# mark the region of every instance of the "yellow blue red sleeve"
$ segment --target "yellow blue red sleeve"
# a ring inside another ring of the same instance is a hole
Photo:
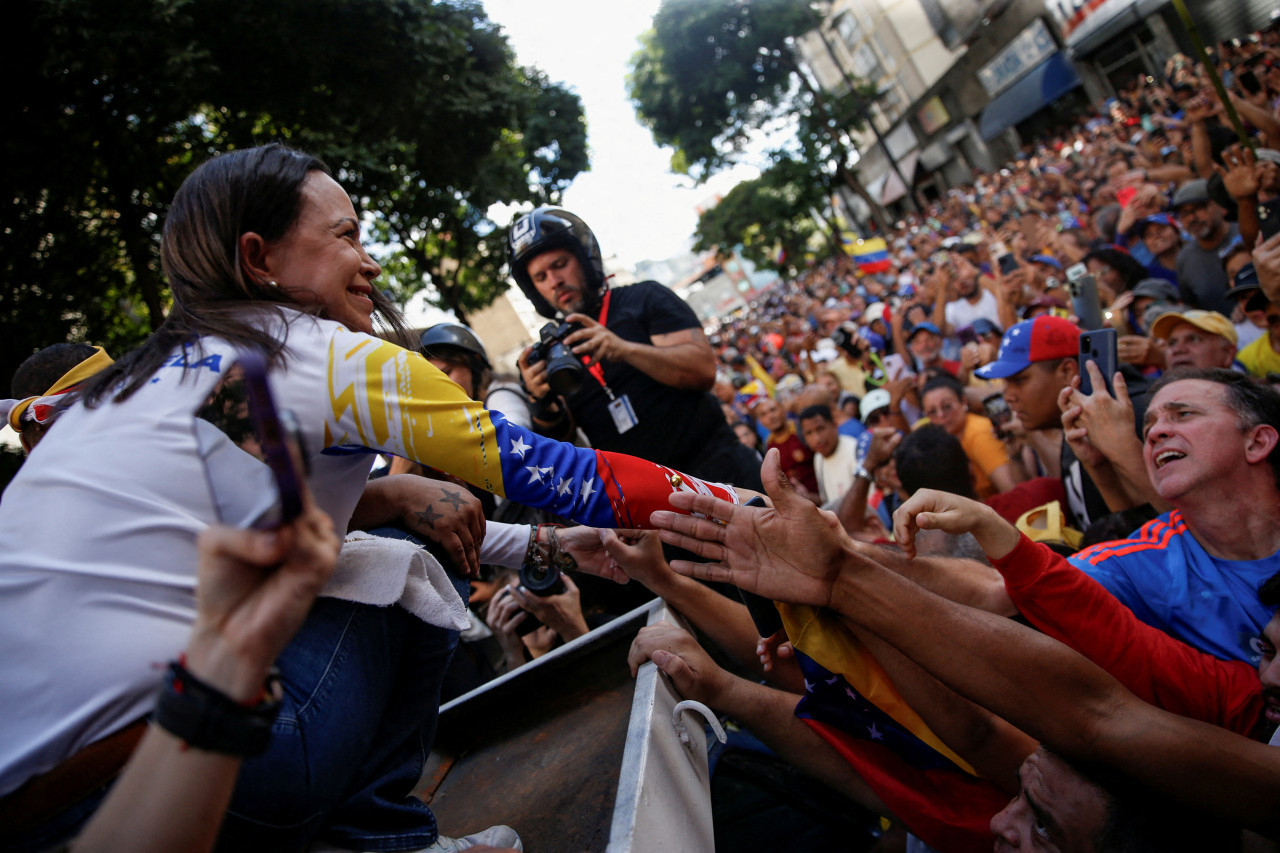
[[[417,354],[371,336],[339,332],[330,341],[324,435],[325,452],[378,450],[392,453],[454,475],[467,482],[521,504],[543,508],[587,525],[601,527],[648,527],[650,512],[671,509],[667,498],[675,490],[696,491],[737,503],[733,488],[702,481],[666,467],[626,455],[583,448],[545,438],[507,421],[500,413],[487,411],[481,404],[468,398],[459,386]]]

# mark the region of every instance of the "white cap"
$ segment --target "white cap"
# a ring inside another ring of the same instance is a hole
[[[860,403],[859,410],[860,419],[865,422],[870,414],[879,409],[889,406],[891,402],[891,397],[890,392],[882,388],[877,388],[868,392],[862,399]]]

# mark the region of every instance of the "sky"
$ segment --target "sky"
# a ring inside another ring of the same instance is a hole
[[[627,63],[639,47],[638,36],[650,27],[660,0],[543,0],[482,0],[490,20],[502,26],[521,64],[539,67],[553,80],[576,92],[582,100],[587,123],[591,170],[579,175],[563,196],[563,206],[580,215],[593,229],[606,256],[615,255],[628,268],[641,260],[663,260],[688,249],[696,223],[696,207],[727,191],[740,181],[758,176],[756,168],[741,165],[700,185],[670,172],[670,150],[657,148],[648,130],[641,125],[626,94]]]

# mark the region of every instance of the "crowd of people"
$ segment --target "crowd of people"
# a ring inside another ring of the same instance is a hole
[[[589,632],[608,612],[606,581],[666,599],[701,635],[664,623],[641,630],[630,652],[632,671],[652,661],[682,693],[736,719],[783,759],[911,833],[913,849],[1195,850],[1274,849],[1280,836],[1280,665],[1280,452],[1280,57],[1280,31],[1218,45],[1212,61],[1229,94],[1224,106],[1203,67],[1183,56],[1025,150],[1014,162],[904,217],[878,250],[825,259],[709,329],[660,283],[610,287],[595,234],[571,211],[540,207],[511,225],[510,273],[549,324],[512,377],[497,376],[485,346],[468,327],[445,323],[413,338],[379,290],[352,203],[321,161],[277,145],[226,153],[199,167],[181,187],[165,222],[162,255],[175,302],[166,322],[141,348],[113,362],[101,349],[60,343],[35,355],[17,373],[6,412],[30,456],[0,502],[0,640],[10,660],[0,675],[0,816],[9,849],[143,849],[402,850],[523,849],[516,832],[502,825],[460,839],[439,834],[432,811],[413,795],[442,699]],[[264,503],[245,440],[193,417],[232,394],[244,350],[263,353],[277,400],[298,424],[302,515],[271,532],[254,530]],[[766,638],[726,584],[772,599],[784,628]]]

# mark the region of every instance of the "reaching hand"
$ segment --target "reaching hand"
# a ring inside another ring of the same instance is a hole
[[[578,571],[611,580],[620,584],[626,584],[629,578],[626,572],[618,566],[613,557],[602,542],[602,535],[605,531],[594,527],[576,526],[556,530],[557,538],[563,550],[575,559]]]
[[[1016,529],[988,507],[980,503],[951,493],[921,488],[894,513],[895,539],[910,558],[916,556],[915,537],[919,530],[939,530],[952,535],[971,533],[990,558],[997,559],[1008,554],[1020,542],[1020,535]]]
[[[1140,365],[1150,365],[1163,367],[1165,363],[1165,354],[1160,342],[1155,339],[1139,335],[1125,335],[1118,338],[1117,343],[1117,356],[1122,362]]]
[[[760,638],[756,650],[763,672],[772,672],[775,657],[779,659],[786,659],[794,657],[794,648],[783,628],[767,638]]]
[[[398,486],[400,496],[401,520],[407,529],[417,535],[440,544],[467,577],[479,577],[479,550],[487,528],[480,501],[465,488],[448,482],[413,476],[404,478]]]
[[[1255,172],[1256,156],[1252,150],[1237,144],[1228,147],[1222,151],[1223,161],[1228,165],[1227,170],[1215,164],[1215,171],[1222,175],[1225,188],[1233,199],[1242,200],[1251,199],[1257,194],[1258,188]]]
[[[892,458],[897,447],[901,444],[903,437],[899,431],[892,427],[877,427],[872,432],[872,437],[864,461],[864,467],[868,470],[873,471]]]
[[[659,669],[670,677],[678,693],[683,697],[701,702],[715,708],[732,685],[733,677],[717,665],[689,633],[665,621],[660,621],[640,630],[629,651],[628,662],[633,678],[646,660],[652,660]]]
[[[653,592],[661,594],[676,576],[663,556],[660,538],[654,530],[615,530],[599,529],[599,538],[602,546],[612,560],[612,564],[628,578],[638,582]]]
[[[850,543],[833,514],[821,511],[798,493],[780,469],[777,448],[769,450],[760,473],[773,507],[746,507],[691,492],[678,492],[669,497],[673,507],[699,516],[662,511],[652,513],[651,520],[664,542],[687,549],[713,562],[705,563],[674,561],[671,566],[677,573],[702,580],[726,582],[774,600],[827,607],[847,547]]]
[[[1252,251],[1252,256],[1259,278],[1261,289],[1268,299],[1275,303],[1280,303],[1280,232],[1258,244]]]

